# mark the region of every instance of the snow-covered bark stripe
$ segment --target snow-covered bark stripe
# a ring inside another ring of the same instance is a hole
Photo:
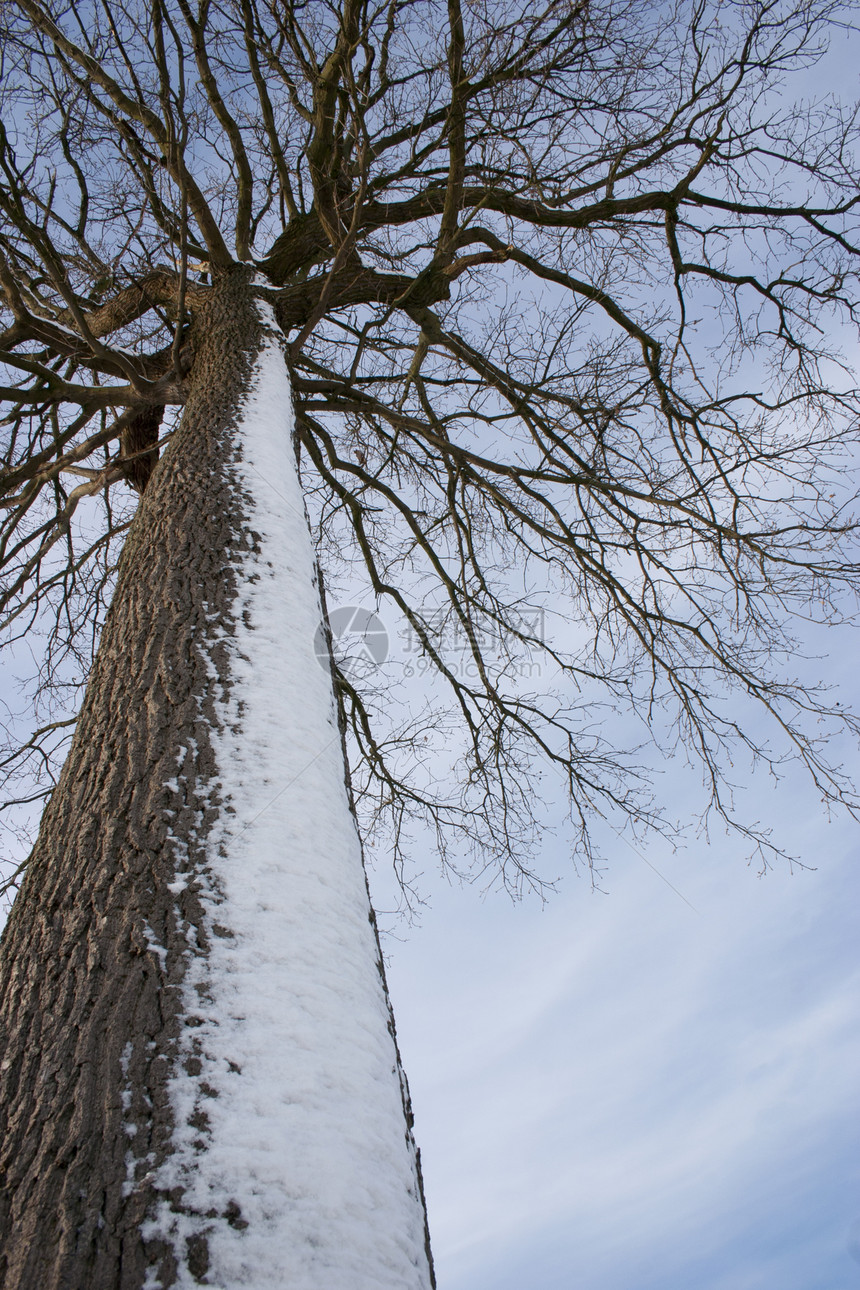
[[[236,544],[234,630],[209,644],[229,653],[229,685],[218,689],[211,738],[217,763],[210,796],[219,812],[206,837],[206,866],[191,875],[180,861],[177,885],[194,882],[207,915],[206,954],[190,953],[183,989],[187,1026],[169,1086],[175,1114],[173,1149],[153,1180],[163,1199],[144,1227],[146,1240],[169,1239],[177,1255],[177,1285],[289,1290],[428,1290],[432,1283],[415,1151],[404,1114],[399,1065],[366,889],[360,847],[347,797],[341,743],[329,674],[315,658],[314,639],[321,618],[313,555],[292,442],[292,402],[282,337],[266,304],[260,302],[264,337],[235,427],[235,482],[244,516],[244,540]],[[160,1284],[153,1272],[147,1290]]]

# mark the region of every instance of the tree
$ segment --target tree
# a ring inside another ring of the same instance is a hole
[[[531,864],[542,775],[568,793],[576,852],[592,859],[592,821],[603,813],[661,830],[638,754],[613,744],[610,714],[633,712],[648,735],[698,761],[713,811],[767,852],[769,835],[733,811],[730,765],[737,748],[774,770],[787,753],[804,763],[826,802],[858,807],[852,784],[826,758],[827,735],[858,720],[792,674],[793,628],[802,619],[845,620],[857,589],[853,465],[860,402],[837,345],[857,310],[856,115],[834,102],[794,104],[782,82],[815,65],[842,10],[830,3],[474,3],[136,3],[65,7],[15,0],[3,49],[2,231],[6,424],[3,545],[9,637],[45,633],[38,697],[49,704],[88,681],[81,712],[3,940],[3,1159],[13,1185],[2,1210],[4,1286],[430,1285],[419,1171],[346,792],[328,677],[311,656],[320,607],[302,508],[307,504],[325,577],[356,560],[377,603],[402,620],[449,696],[402,725],[371,678],[332,662],[356,811],[400,860],[413,822],[433,828],[443,860],[457,867],[468,849],[513,889],[542,880]],[[37,761],[48,778],[67,712],[51,707],[43,725],[6,754],[13,798]],[[555,696],[530,692],[514,674],[520,650],[537,651],[558,673]],[[439,786],[432,752],[441,741],[455,770]],[[443,641],[454,630],[470,666],[454,665]],[[534,610],[555,610],[556,632],[537,628]],[[295,405],[296,477],[288,418],[289,379]],[[273,1077],[266,1034],[288,1070]]]

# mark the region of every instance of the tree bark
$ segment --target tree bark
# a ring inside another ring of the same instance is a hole
[[[122,556],[114,597],[68,761],[47,809],[27,874],[4,933],[0,960],[0,1286],[5,1290],[138,1290],[177,1285],[257,1285],[256,1280],[230,1279],[211,1264],[208,1233],[217,1228],[244,1234],[249,1222],[233,1198],[206,1212],[188,1199],[187,1174],[169,1170],[179,1140],[202,1160],[209,1147],[205,1101],[218,1091],[208,1087],[206,1042],[195,1041],[194,989],[206,1008],[205,969],[215,938],[234,935],[208,843],[231,807],[220,791],[216,748],[225,698],[236,683],[230,645],[237,631],[242,556],[258,541],[237,476],[236,426],[264,329],[246,268],[223,272],[193,321],[194,381],[181,425],[149,481]],[[178,1079],[195,1081],[195,1103],[183,1125],[175,1094]],[[416,1179],[415,1198],[423,1213],[423,1200],[408,1122],[400,1124]],[[429,1249],[409,1288],[432,1285]],[[391,1027],[391,1066],[400,1069]],[[312,1270],[294,1284],[314,1285]],[[361,1285],[376,1286],[372,1268]],[[330,1290],[323,1269],[318,1290]]]
[[[124,472],[127,482],[139,493],[143,493],[150,479],[158,459],[158,441],[160,428],[165,409],[163,405],[154,405],[143,410],[134,417],[121,435],[121,446]]]

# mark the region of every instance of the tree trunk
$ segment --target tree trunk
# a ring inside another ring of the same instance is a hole
[[[148,484],[123,554],[115,594],[73,745],[3,937],[0,967],[0,1285],[5,1290],[153,1290],[199,1285],[307,1290],[427,1290],[433,1284],[417,1154],[344,773],[330,678],[314,659],[313,637],[320,613],[311,546],[295,469],[286,365],[271,310],[255,298],[246,267],[222,275],[195,324],[195,380],[181,426]]]

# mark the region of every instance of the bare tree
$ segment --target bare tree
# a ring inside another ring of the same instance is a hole
[[[853,787],[827,759],[828,736],[858,721],[794,673],[796,624],[845,620],[856,593],[854,458],[860,400],[839,346],[856,328],[858,253],[857,112],[827,99],[795,101],[790,77],[814,67],[843,11],[825,0],[654,5],[598,0],[468,4],[176,0],[66,7],[14,0],[2,52],[2,283],[4,298],[3,612],[11,640],[42,632],[41,727],[5,752],[13,801],[51,791],[59,746],[101,640],[81,717],[5,937],[8,1147],[21,1199],[6,1213],[25,1243],[7,1244],[6,1285],[142,1285],[149,1265],[167,1285],[207,1276],[204,1216],[197,1212],[185,1263],[164,1235],[138,1236],[165,1184],[138,1182],[125,1198],[115,1068],[99,1084],[45,1077],[68,1062],[70,1017],[87,1014],[87,1045],[110,1032],[112,1053],[143,1032],[166,1062],[136,1067],[132,1087],[155,1106],[150,1148],[169,1161],[175,1111],[165,1090],[185,1005],[129,946],[137,917],[158,922],[177,983],[187,976],[187,939],[163,894],[179,865],[174,832],[155,824],[179,749],[197,748],[182,804],[206,816],[212,761],[195,721],[229,671],[205,623],[233,631],[244,548],[256,540],[235,483],[232,433],[258,357],[276,330],[294,393],[299,471],[325,578],[359,567],[374,603],[404,625],[442,688],[416,722],[401,724],[382,690],[334,662],[357,811],[400,858],[411,823],[429,824],[452,865],[467,851],[514,889],[540,880],[531,860],[542,775],[566,787],[578,854],[592,858],[591,823],[601,815],[665,829],[636,752],[614,744],[610,713],[632,713],[662,748],[679,745],[704,771],[707,806],[766,850],[770,837],[733,810],[730,764],[738,749],[772,769],[788,754],[804,763],[826,802],[858,807]],[[75,974],[84,947],[112,964],[146,1014],[119,1018],[107,984]],[[38,1255],[25,1250],[41,1214],[61,1207],[73,1237]],[[555,694],[534,693],[514,675],[521,650],[540,656],[556,676]],[[76,1160],[68,1187],[44,1170],[65,1152]],[[58,1138],[47,1133],[60,1105],[77,1108]],[[432,756],[441,744],[454,771],[440,786]],[[172,672],[168,699],[152,698],[159,667]],[[182,917],[201,928],[208,913],[189,904]],[[444,646],[447,631],[464,647],[456,664]],[[188,1218],[180,1187],[170,1203]]]

